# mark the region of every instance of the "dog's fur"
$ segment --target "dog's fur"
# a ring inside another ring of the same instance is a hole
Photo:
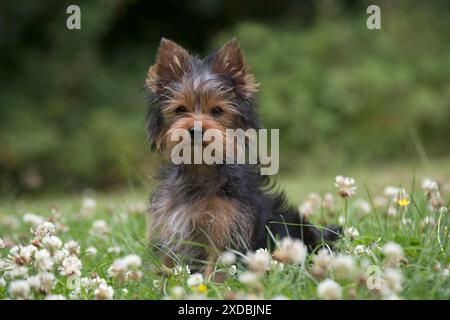
[[[258,166],[235,164],[188,164],[176,165],[169,163],[162,171],[160,176],[161,182],[151,196],[149,211],[150,215],[149,234],[150,242],[178,255],[191,259],[206,260],[214,252],[230,248],[244,251],[249,249],[270,248],[273,244],[273,238],[289,236],[302,239],[311,251],[327,240],[335,240],[340,230],[335,226],[329,227],[329,232],[321,232],[299,215],[298,210],[287,203],[283,192],[274,191],[267,176],[259,175]],[[149,70],[145,85],[150,94],[148,117],[148,135],[153,148],[162,153],[169,153],[175,143],[170,138],[173,130],[183,128],[187,130],[192,129],[194,120],[202,121],[203,129],[215,128],[225,133],[225,129],[256,129],[260,127],[255,102],[258,86],[245,61],[237,40],[232,40],[203,59],[191,55],[179,45],[163,38],[159,47],[155,64]]]

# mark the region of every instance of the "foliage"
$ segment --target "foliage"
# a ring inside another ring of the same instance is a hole
[[[45,4],[30,2],[19,5],[12,1],[2,1],[0,14],[0,56],[0,192],[10,194],[25,190],[99,188],[110,188],[144,182],[155,166],[144,133],[145,93],[141,90],[147,69],[152,62],[158,39],[163,35],[201,53],[218,46],[233,36],[238,36],[252,68],[262,86],[260,97],[262,117],[267,128],[280,128],[281,164],[285,170],[298,165],[299,158],[329,167],[331,155],[334,163],[362,161],[388,161],[394,158],[410,158],[419,152],[433,156],[448,155],[450,151],[446,139],[450,134],[450,63],[448,2],[440,1],[413,6],[406,2],[382,3],[382,31],[370,31],[365,26],[367,2],[334,3],[321,1],[284,1],[267,2],[263,6],[259,0],[242,7],[239,1],[166,2],[158,4],[135,1],[80,1],[82,12],[82,30],[69,32],[65,27],[65,3],[51,0]]]

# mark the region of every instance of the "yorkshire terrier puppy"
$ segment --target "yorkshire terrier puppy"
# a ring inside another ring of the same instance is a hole
[[[163,262],[171,267],[174,257],[183,257],[195,261],[213,261],[221,250],[230,248],[242,251],[264,248],[272,249],[274,239],[288,236],[302,239],[311,252],[326,241],[335,241],[340,233],[340,227],[330,225],[320,231],[300,215],[296,208],[288,204],[282,192],[274,191],[268,177],[259,174],[258,165],[238,164],[174,164],[170,162],[162,170],[160,177],[161,181],[152,194],[150,202],[149,240],[164,253]],[[170,138],[175,129],[186,129],[192,134],[195,130],[193,121],[202,121],[202,131],[212,128],[223,132],[227,129],[260,129],[260,122],[256,111],[255,96],[259,88],[246,63],[236,38],[202,59],[192,55],[176,43],[163,38],[160,43],[155,63],[150,67],[145,85],[149,92],[148,126],[147,131],[152,147],[162,154],[169,154],[176,143]]]

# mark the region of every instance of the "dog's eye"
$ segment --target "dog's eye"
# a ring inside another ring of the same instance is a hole
[[[178,114],[182,114],[186,112],[187,112],[187,108],[184,106],[178,106],[175,111],[177,115]]]
[[[222,108],[218,107],[214,107],[211,112],[212,112],[212,114],[217,116],[218,115],[222,114],[223,112]]]

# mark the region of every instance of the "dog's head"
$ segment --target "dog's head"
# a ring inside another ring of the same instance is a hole
[[[148,116],[148,135],[153,147],[159,151],[170,150],[176,143],[171,140],[172,133],[179,128],[189,131],[192,135],[195,130],[193,121],[200,121],[202,126],[201,130],[216,129],[225,134],[225,129],[256,129],[260,126],[254,107],[255,95],[258,89],[258,85],[250,72],[236,39],[231,40],[222,47],[202,59],[192,55],[179,45],[172,41],[163,38],[160,43],[154,65],[150,67],[145,84],[150,93],[150,106]]]

